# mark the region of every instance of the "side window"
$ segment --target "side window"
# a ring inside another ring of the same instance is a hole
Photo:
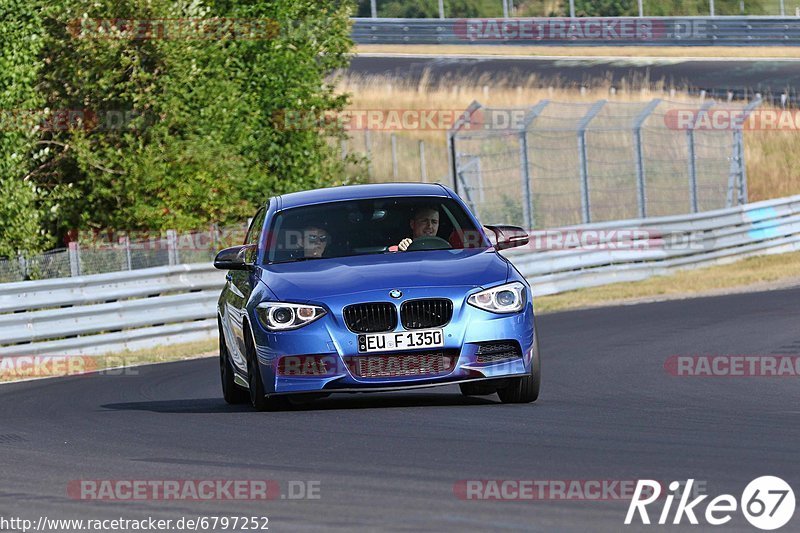
[[[266,215],[266,208],[262,207],[256,214],[252,221],[247,233],[244,244],[253,244],[258,245],[262,229]],[[257,255],[257,248],[248,252],[246,259],[248,263],[254,262]]]

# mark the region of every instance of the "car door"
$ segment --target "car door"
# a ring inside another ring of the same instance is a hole
[[[228,272],[226,277],[229,296],[226,303],[230,322],[230,328],[233,338],[233,346],[229,346],[233,362],[243,373],[246,369],[244,334],[243,324],[246,314],[246,306],[256,282],[254,270],[236,270]],[[266,208],[261,208],[253,218],[243,244],[253,246],[246,253],[245,259],[247,263],[253,264],[258,256],[258,247],[266,215]]]

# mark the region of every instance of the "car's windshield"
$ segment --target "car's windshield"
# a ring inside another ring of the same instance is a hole
[[[448,197],[390,197],[336,202],[292,208],[277,213],[268,232],[266,262],[273,263],[384,253],[400,253],[430,250],[475,248],[485,248],[491,245],[460,205]]]

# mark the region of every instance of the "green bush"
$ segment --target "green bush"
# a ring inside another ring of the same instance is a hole
[[[275,119],[290,109],[318,113],[342,110],[347,97],[336,95],[328,77],[333,70],[346,67],[351,46],[349,4],[306,0],[174,2],[170,0],[1,0],[3,63],[0,67],[0,108],[39,110],[52,127],[3,134],[0,149],[0,188],[5,194],[0,214],[0,255],[13,255],[19,248],[31,251],[56,244],[40,237],[43,230],[62,237],[69,229],[112,228],[120,230],[190,229],[244,220],[271,194],[359,180],[345,175],[345,165],[330,139],[342,138],[342,130],[291,130]],[[206,20],[223,18],[262,21],[269,30],[258,38],[233,38],[226,32],[211,38],[186,38],[167,32],[154,38],[103,38],[102,30],[126,31],[124,20],[98,26],[96,19]],[[52,119],[59,113],[71,115],[65,128]]]

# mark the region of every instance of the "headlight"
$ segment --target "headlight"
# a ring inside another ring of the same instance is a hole
[[[262,324],[269,330],[286,330],[297,329],[310,323],[323,316],[326,312],[323,308],[316,306],[288,303],[276,302],[266,302],[258,305],[256,309],[257,314]]]
[[[469,304],[484,310],[496,313],[512,313],[521,311],[524,307],[527,299],[525,286],[519,282],[513,282],[485,290],[472,295],[467,300]]]

